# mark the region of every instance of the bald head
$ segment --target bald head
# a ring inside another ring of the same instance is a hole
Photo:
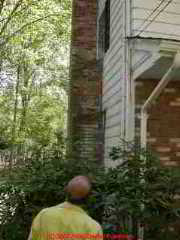
[[[85,198],[89,193],[91,189],[91,185],[89,180],[88,177],[84,176],[77,176],[73,178],[68,184],[66,188],[66,190],[68,194],[71,198],[82,199],[80,198]]]

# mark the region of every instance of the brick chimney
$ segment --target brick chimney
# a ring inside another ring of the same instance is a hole
[[[73,0],[72,32],[71,50],[70,69],[70,81],[68,125],[69,137],[71,139],[78,139],[78,148],[77,155],[78,159],[83,159],[83,158],[101,161],[103,153],[102,138],[101,105],[101,73],[97,70],[96,53],[96,23],[97,5],[96,0]]]

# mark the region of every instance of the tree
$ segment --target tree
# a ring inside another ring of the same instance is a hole
[[[1,81],[0,96],[0,103],[2,107],[0,111],[0,132],[2,132],[2,139],[5,139],[7,150],[5,155],[9,154],[10,165],[18,160],[22,162],[29,149],[42,145],[51,144],[56,141],[56,133],[59,131],[65,131],[65,127],[67,106],[67,98],[66,94],[68,79],[68,66],[69,48],[70,30],[71,0],[62,1],[28,0],[16,0],[12,1],[6,0],[1,0],[0,5],[0,55],[1,59],[0,66],[0,77]]]

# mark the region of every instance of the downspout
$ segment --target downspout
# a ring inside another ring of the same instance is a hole
[[[177,52],[174,58],[174,60],[171,66],[162,78],[151,94],[145,102],[141,109],[141,146],[142,148],[146,148],[147,136],[147,126],[148,114],[147,112],[149,108],[152,104],[159,96],[167,85],[170,82],[176,71],[176,70],[180,68],[180,52]],[[144,227],[141,227],[141,223],[139,221],[138,233],[138,237],[142,240],[144,239]],[[145,206],[143,205],[141,206],[142,210],[143,210]],[[146,161],[146,159],[143,160]]]
[[[151,94],[145,102],[141,109],[141,145],[144,149],[146,147],[147,137],[147,126],[148,114],[147,112],[149,108],[152,104],[159,96],[167,85],[171,80],[175,72],[179,67],[180,69],[180,52],[177,52],[174,58],[173,64],[171,66],[162,78]]]

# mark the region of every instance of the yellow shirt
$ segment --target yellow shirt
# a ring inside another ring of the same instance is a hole
[[[70,240],[74,239],[78,240],[83,239],[83,240],[87,239],[94,240],[102,240],[102,229],[99,223],[94,220],[80,207],[76,205],[72,204],[68,202],[63,203],[56,206],[44,209],[36,216],[34,220],[32,225],[31,234],[28,239],[37,240],[48,240],[53,239]]]

